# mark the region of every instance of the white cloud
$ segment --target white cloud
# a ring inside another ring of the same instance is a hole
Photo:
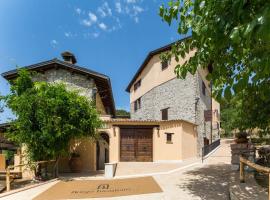
[[[99,37],[99,33],[96,32],[91,35],[95,38]]]
[[[137,17],[134,18],[135,23],[139,23],[139,18]]]
[[[95,23],[97,21],[97,17],[94,13],[90,12],[89,11],[89,15],[88,13],[90,21],[93,23]]]
[[[99,7],[97,11],[102,18],[103,16],[103,18],[107,16],[106,12],[100,7]]]
[[[79,16],[82,12],[83,11],[79,8],[76,8],[75,11]]]
[[[102,30],[106,30],[107,28],[107,27],[104,23],[100,23],[99,26]]]
[[[83,19],[81,23],[84,25],[89,27],[93,24],[97,22],[97,17],[94,13],[90,12],[89,11],[88,16],[90,18],[84,19]]]
[[[75,37],[79,35],[76,33],[68,32],[64,32],[64,36],[68,38]]]
[[[82,24],[86,26],[91,26],[92,24],[90,20],[84,19],[83,21],[82,19]]]
[[[103,6],[98,7],[97,11],[100,15],[100,16],[104,18],[104,17],[108,16],[112,16],[112,11],[108,3],[109,2],[105,2],[101,5]]]
[[[136,15],[144,11],[144,9],[139,6],[135,5],[134,7],[133,5],[133,10],[135,15]]]
[[[50,41],[51,46],[54,48],[56,48],[58,46],[59,42],[54,39]]]
[[[126,0],[127,3],[136,3],[136,0]]]
[[[115,4],[116,12],[121,13],[122,11],[122,7],[120,2],[116,2]]]
[[[65,37],[69,38],[70,36],[71,38],[71,33],[70,32],[66,32],[64,33]]]
[[[128,18],[136,23],[139,23],[141,13],[145,11],[142,2],[145,0],[116,0],[114,1],[102,0],[95,12],[88,12],[88,16],[84,10],[77,11],[77,13],[81,13],[81,17],[80,22],[83,25],[91,28],[93,32],[88,33],[89,35],[84,37],[91,37],[95,38],[100,36],[103,33],[99,31],[102,30],[108,32],[106,33],[112,32],[118,30],[122,28],[122,18]],[[65,36],[67,37],[71,37],[69,33],[66,33]],[[112,8],[109,6],[113,6]]]

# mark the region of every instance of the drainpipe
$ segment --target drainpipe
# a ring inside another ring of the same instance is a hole
[[[213,118],[212,103],[212,81],[210,81],[210,89],[211,95],[210,93],[211,101],[211,124],[210,122],[211,134],[210,132],[211,136],[210,134],[211,141],[211,145],[212,143],[212,135],[213,129],[212,125],[213,121],[212,122]]]

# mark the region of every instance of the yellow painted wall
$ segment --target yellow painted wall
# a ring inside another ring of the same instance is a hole
[[[159,130],[155,128],[153,136],[153,161],[179,160],[179,161],[183,158],[181,157],[182,151],[181,144],[182,124],[180,123],[167,123],[161,125]],[[167,137],[166,133],[173,133],[172,138],[172,143],[167,143]]]
[[[196,157],[197,138],[196,134],[196,130],[194,130],[195,125],[184,121],[175,121],[173,122],[159,122],[160,126],[160,129],[156,128],[153,128],[153,161],[168,161],[172,160],[174,161],[178,161],[193,157]],[[117,125],[152,125],[151,122],[147,123],[143,122],[119,122],[113,127],[113,123],[109,123],[108,128],[103,130],[110,135],[110,145],[109,150],[110,162],[119,162],[120,158],[120,129]],[[173,133],[172,138],[172,143],[167,143],[166,133]]]
[[[6,170],[6,159],[4,154],[0,154],[0,170],[2,171]]]
[[[153,130],[153,161],[179,161],[190,158],[197,156],[196,149],[197,141],[196,134],[196,130],[194,130],[195,125],[184,121],[174,121],[168,122],[164,121],[159,123],[161,129],[155,128]],[[82,139],[78,139],[71,142],[71,151],[79,153],[83,163],[83,172],[90,172],[96,170],[96,142],[88,138],[84,138]],[[119,162],[120,156],[120,128],[118,127],[113,123],[107,123],[106,128],[99,130],[99,134],[100,133],[104,132],[108,134],[110,139],[109,143],[109,162]],[[68,157],[64,158],[61,158],[59,162],[59,172],[70,172],[68,164]],[[152,125],[157,122],[149,122],[149,124],[142,122],[123,122],[122,125]],[[32,177],[34,173],[24,167],[23,177]],[[172,143],[167,143],[166,132],[173,133],[172,138]],[[24,164],[27,159],[23,159]],[[24,152],[25,148],[21,151]]]
[[[214,99],[212,99],[212,109],[213,111],[217,110],[220,116],[220,104]],[[213,115],[213,122],[219,122],[220,120],[218,116],[217,115]]]
[[[174,79],[176,76],[174,72],[175,67],[178,63],[176,62],[174,58],[172,58],[169,65],[167,69],[163,70],[161,68],[161,61],[159,57],[161,55],[154,55],[150,60],[144,69],[133,84],[130,91],[130,103],[131,103],[153,88],[172,79]],[[192,56],[195,52],[196,51],[192,51],[189,55],[187,55],[185,59],[181,59],[179,63],[182,64]],[[141,87],[139,87],[135,92],[134,89],[134,84],[135,82],[141,79]]]
[[[197,133],[195,129],[194,129],[195,127],[191,124],[187,123],[183,123],[183,127],[181,137],[181,142],[182,156],[181,155],[182,159],[183,160],[191,158],[196,157],[197,153]]]
[[[71,142],[70,148],[70,152],[75,152],[79,154],[83,164],[82,171],[83,172],[88,172],[95,171],[96,169],[96,143],[90,138],[84,138],[82,139],[77,139]],[[60,159],[59,164],[59,172],[70,172],[70,169],[68,163],[69,157],[68,159],[68,156]]]

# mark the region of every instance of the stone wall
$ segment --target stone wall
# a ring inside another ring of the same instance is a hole
[[[198,73],[195,74],[196,80],[196,87],[195,92],[196,90],[196,96],[199,100],[197,101],[195,109],[196,111],[196,120],[198,136],[197,138],[198,142],[197,150],[199,153],[200,156],[201,154],[202,148],[204,145],[204,137],[208,138],[210,141],[211,135],[211,122],[205,122],[204,117],[204,111],[207,110],[211,110],[211,95],[207,89],[205,91],[205,96],[202,92],[202,78]]]
[[[211,122],[204,122],[204,110],[211,110],[211,96],[206,89],[206,95],[202,95],[202,79],[198,72],[194,75],[188,74],[185,80],[175,78],[164,83],[154,88],[145,94],[141,98],[141,108],[134,112],[134,106],[131,102],[131,119],[148,119],[161,120],[161,110],[168,107],[168,120],[178,119],[182,119],[194,123],[198,125],[197,130],[198,134],[197,141],[198,142],[197,149],[198,155],[201,155],[201,149],[203,145],[203,137],[210,139],[211,127]],[[198,98],[198,101],[195,100]]]
[[[63,82],[68,85],[66,87],[71,88],[79,91],[80,94],[87,97],[90,100],[92,100],[92,90],[94,86],[94,80],[92,79],[88,79],[86,76],[75,73],[72,73],[67,70],[63,69],[49,69],[43,73],[37,74],[34,78],[34,80],[39,81],[45,81],[50,83],[55,82]]]
[[[45,81],[51,83],[55,82],[56,83],[62,82],[66,84],[68,89],[74,89],[78,91],[80,95],[82,95],[86,97],[90,100],[92,100],[93,92],[93,88],[95,87],[95,83],[94,80],[83,75],[75,73],[73,73],[67,70],[63,69],[51,69],[44,71],[44,73],[35,75],[33,79],[36,81]],[[99,95],[97,95],[96,103],[97,109],[101,114],[105,114],[106,113],[103,104]]]
[[[151,90],[145,94],[141,98],[141,109],[134,111],[133,104],[131,106],[133,109],[131,109],[131,119],[150,119],[161,120],[161,110],[167,108],[168,108],[168,120],[177,119],[183,119],[195,123],[195,104],[194,106],[195,98],[195,81],[194,76],[188,75],[186,79],[187,80],[183,80],[175,78],[156,87]]]

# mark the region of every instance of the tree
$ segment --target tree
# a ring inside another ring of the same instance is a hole
[[[270,2],[263,0],[233,0],[214,1],[194,0],[174,0],[169,2],[167,9],[163,4],[160,8],[160,16],[170,25],[175,19],[178,24],[178,34],[184,35],[191,31],[192,39],[182,41],[174,46],[169,54],[175,56],[176,61],[195,48],[197,53],[181,66],[176,66],[175,71],[178,76],[184,78],[188,72],[194,74],[199,66],[206,67],[211,63],[213,71],[209,76],[217,90],[217,94],[220,98],[223,92],[225,92],[225,96],[229,97],[232,92],[236,93],[249,86],[251,79],[253,84],[259,85],[264,89],[263,84],[269,81],[270,69],[269,65],[270,61],[269,55],[270,51]]]
[[[176,65],[175,72],[179,78],[185,78],[188,73],[194,74],[198,67],[212,67],[212,73],[207,76],[207,79],[212,81],[215,96],[219,101],[223,96],[229,100],[233,96],[237,96],[243,102],[242,109],[248,112],[248,119],[245,115],[244,119],[248,127],[255,126],[264,129],[269,126],[269,104],[265,104],[268,100],[270,89],[269,85],[270,81],[270,12],[270,2],[263,0],[225,0],[221,1],[189,0],[173,0],[168,3],[168,8],[163,5],[160,8],[160,17],[170,25],[175,21],[178,25],[178,33],[182,36],[191,33],[192,37],[177,43],[172,47],[172,50],[163,55],[161,59],[170,59],[174,57],[177,62],[192,50],[196,50],[193,56],[182,65]],[[259,108],[263,109],[264,117],[268,114],[267,118],[256,118],[258,110],[255,113],[255,108]],[[253,95],[252,97],[246,95]]]
[[[16,119],[11,123],[11,127],[7,134],[8,138],[20,145],[26,145],[27,155],[30,161],[48,160],[55,159],[57,165],[59,157],[69,153],[69,144],[72,139],[88,136],[96,138],[97,134],[96,130],[102,125],[94,105],[85,97],[79,95],[77,91],[73,91],[67,90],[64,84],[60,84],[43,82],[33,82],[31,76],[27,70],[19,70],[18,77],[11,85],[11,94],[5,97],[7,105],[15,115]]]
[[[229,99],[222,98],[220,102],[221,104],[221,118],[222,128],[226,135],[230,136],[234,130],[243,131],[247,131],[251,132],[252,129],[259,128],[258,132],[261,137],[269,133],[269,129],[270,119],[269,120],[270,112],[270,107],[268,106],[270,103],[270,94],[265,98],[260,98],[260,95],[256,95],[257,89],[255,86],[254,88],[249,88],[249,90],[244,90],[240,93],[238,93],[228,100]]]
[[[221,127],[224,132],[224,136],[233,136],[233,132],[237,131],[238,128],[239,130],[239,127],[242,127],[241,122],[243,122],[240,117],[240,114],[242,110],[242,103],[241,99],[237,98],[238,97],[234,97],[229,100],[222,98],[220,102],[221,110],[221,120],[220,118],[221,123]]]
[[[116,115],[119,116],[126,116],[130,117],[130,112],[127,111],[123,109],[117,109],[116,111]]]

